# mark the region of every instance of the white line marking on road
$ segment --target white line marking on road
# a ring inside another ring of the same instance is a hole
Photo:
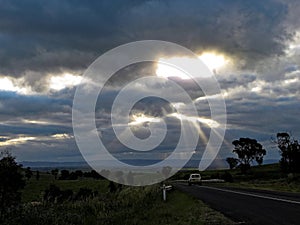
[[[296,204],[300,204],[300,202],[286,199],[277,198],[273,197],[265,196],[254,194],[242,192],[235,191],[224,189],[217,188],[213,187],[203,186],[198,186],[196,187],[203,188],[204,188],[216,190],[220,191],[233,193],[238,194],[249,196],[260,198],[268,199],[273,200],[285,202],[290,203]]]

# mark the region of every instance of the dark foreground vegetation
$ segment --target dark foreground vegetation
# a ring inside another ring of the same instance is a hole
[[[129,187],[113,183],[106,180],[92,172],[83,173],[79,172],[53,171],[49,173],[33,171],[29,168],[24,169],[16,163],[13,157],[8,154],[3,156],[0,160],[1,171],[0,175],[0,179],[8,178],[5,181],[0,183],[0,195],[1,211],[0,224],[11,225],[89,225],[112,225],[117,224],[127,225],[141,224],[145,225],[174,224],[182,225],[189,224],[235,224],[221,214],[207,207],[204,203],[176,190],[169,191],[166,203],[162,201],[162,193],[159,185],[155,185],[143,187]],[[14,182],[10,182],[12,177]]]

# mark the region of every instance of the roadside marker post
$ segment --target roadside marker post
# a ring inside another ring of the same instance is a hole
[[[166,186],[164,183],[162,187],[161,187],[163,194],[163,201],[166,201],[167,199],[167,191],[172,189],[172,186],[170,185]]]

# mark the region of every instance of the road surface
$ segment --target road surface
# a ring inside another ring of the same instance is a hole
[[[174,186],[180,190],[188,193],[204,202],[212,208],[217,210],[237,222],[242,224],[261,225],[300,225],[300,194],[294,194],[278,192],[254,190],[250,189],[229,188],[203,185],[203,186],[194,185],[190,186],[183,183],[178,183]]]

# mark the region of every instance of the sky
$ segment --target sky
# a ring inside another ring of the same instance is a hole
[[[106,1],[54,0],[50,1],[42,0],[0,0],[0,149],[10,149],[19,161],[40,161],[75,162],[83,160],[75,141],[72,125],[72,109],[74,94],[82,80],[82,76],[91,63],[108,50],[130,42],[144,40],[162,40],[176,43],[190,49],[205,63],[215,76],[221,86],[221,93],[225,100],[227,112],[227,128],[224,142],[217,158],[225,158],[232,155],[232,141],[241,137],[255,138],[267,149],[266,159],[279,160],[278,150],[272,140],[278,132],[290,132],[296,139],[300,139],[299,97],[300,87],[300,22],[298,18],[300,10],[300,3],[296,0],[240,0],[189,0],[185,1],[173,0],[160,1],[126,0]],[[166,78],[165,88],[170,88],[170,96],[173,92],[169,83],[175,82],[184,88],[193,100],[203,96],[203,92],[192,81],[157,63],[143,63],[129,66],[116,73],[106,84],[96,108],[96,120],[99,136],[112,152],[125,160],[131,151],[117,141],[110,123],[111,104],[123,85],[139,77],[147,75]],[[134,134],[142,139],[147,137],[149,123],[166,119],[170,130],[162,144],[155,151],[167,154],[172,150],[180,132],[176,107],[182,107],[188,112],[188,105],[181,101],[175,105],[161,99],[147,98],[137,103],[131,114],[131,124]],[[210,120],[209,107],[205,101],[196,105],[204,132],[207,137],[215,122]],[[146,93],[151,90],[151,83],[142,88],[134,88],[133,92]],[[185,56],[167,55],[165,59],[170,60]],[[200,142],[197,152],[204,146]]]

